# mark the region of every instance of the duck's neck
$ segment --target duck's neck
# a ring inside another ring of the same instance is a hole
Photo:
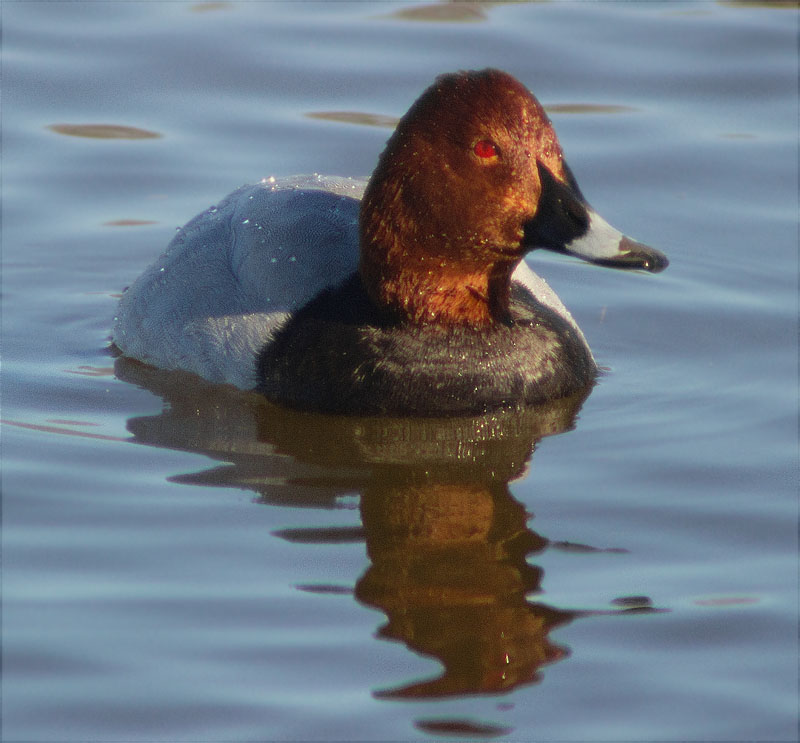
[[[423,234],[415,220],[406,220],[393,209],[391,202],[375,203],[378,199],[368,189],[362,208],[360,227],[360,253],[359,272],[367,294],[381,312],[396,321],[417,324],[461,325],[478,327],[509,320],[510,278],[520,259],[497,253],[497,261],[488,261],[486,245],[470,244],[478,239],[436,234]]]
[[[418,324],[460,325],[478,327],[509,320],[510,277],[518,262],[505,261],[489,265],[471,265],[461,262],[456,264],[417,244],[404,244],[402,248],[395,244],[382,242],[362,242],[366,236],[362,235],[361,254],[359,272],[365,288],[372,301],[383,313],[397,321]]]

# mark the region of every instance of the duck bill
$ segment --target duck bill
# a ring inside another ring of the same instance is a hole
[[[645,244],[635,241],[621,233],[591,209],[587,209],[588,219],[588,228],[584,234],[574,238],[563,246],[563,252],[593,263],[614,268],[645,270],[654,273],[664,270],[668,265],[668,260],[663,253]]]
[[[585,202],[572,174],[566,166],[567,184],[556,179],[545,166],[539,164],[539,173],[542,190],[536,215],[524,227],[523,245],[529,250],[540,248],[569,254],[595,264],[622,269],[639,269],[655,273],[664,270],[669,262],[663,253],[626,236],[608,223]]]

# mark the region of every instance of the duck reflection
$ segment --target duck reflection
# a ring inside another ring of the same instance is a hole
[[[472,693],[500,692],[536,680],[539,667],[566,656],[566,650],[554,644],[547,638],[551,629],[571,619],[571,613],[527,602],[526,595],[540,591],[541,569],[527,563],[527,557],[545,548],[547,541],[526,527],[527,515],[522,505],[511,497],[505,483],[433,482],[381,483],[366,488],[360,506],[371,565],[356,585],[356,598],[385,612],[389,621],[380,631],[381,636],[402,641],[415,651],[438,658],[445,668],[439,678],[380,693],[384,697],[425,697]]]
[[[510,493],[508,483],[523,475],[539,438],[570,429],[586,394],[520,412],[499,412],[475,418],[445,420],[326,417],[277,409],[255,395],[206,384],[189,375],[159,371],[120,357],[114,370],[119,378],[145,387],[165,400],[160,415],[129,419],[128,426],[137,442],[205,454],[225,464],[171,479],[180,482],[251,489],[262,502],[332,508],[341,496],[359,495],[362,530],[295,529],[278,534],[286,540],[305,542],[365,539],[370,566],[357,582],[354,595],[361,602],[384,612],[388,620],[379,632],[381,637],[405,643],[411,650],[439,659],[444,669],[439,677],[375,693],[388,698],[427,697],[501,692],[538,680],[540,667],[568,656],[568,650],[549,640],[551,630],[573,619],[578,614],[528,600],[539,591],[543,571],[528,561],[550,544],[527,526],[530,515]]]

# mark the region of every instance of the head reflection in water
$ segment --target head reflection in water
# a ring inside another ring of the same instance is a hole
[[[279,532],[277,536],[299,543],[332,542],[364,538],[371,565],[356,581],[355,597],[364,604],[382,610],[388,619],[378,634],[441,662],[444,671],[437,677],[374,690],[375,695],[388,698],[428,697],[503,692],[540,680],[542,666],[568,657],[568,650],[550,641],[549,632],[578,615],[529,600],[540,590],[541,570],[528,561],[550,544],[528,528],[529,513],[509,492],[508,482],[524,475],[537,440],[570,429],[584,395],[519,412],[500,412],[479,417],[443,420],[319,417],[273,408],[263,399],[118,359],[115,373],[162,396],[166,402],[161,415],[129,419],[128,426],[138,442],[204,453],[225,463],[209,470],[171,478],[175,482],[248,488],[257,491],[261,503],[329,507],[344,493],[359,493],[363,529],[349,530],[301,528]]]
[[[571,619],[570,613],[527,602],[526,594],[538,592],[541,570],[528,564],[525,558],[543,549],[548,543],[526,527],[527,513],[510,495],[505,483],[430,483],[369,487],[362,496],[362,514],[371,566],[357,584],[356,598],[387,613],[388,623],[379,631],[382,637],[403,641],[414,651],[439,659],[445,668],[439,678],[377,693],[382,697],[429,697],[459,694],[500,692],[537,679],[538,668],[566,656],[566,650],[549,642],[549,630]]]

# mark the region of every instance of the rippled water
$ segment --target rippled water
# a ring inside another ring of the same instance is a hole
[[[731,2],[567,3],[28,3],[3,2],[3,303],[2,308],[3,740],[399,740],[447,737],[525,740],[796,740],[797,728],[797,9],[794,4]],[[609,222],[668,253],[672,266],[658,276],[614,272],[554,256],[530,256],[578,319],[606,373],[586,401],[572,400],[532,414],[446,422],[328,419],[277,410],[257,398],[113,359],[105,349],[117,296],[168,242],[176,227],[241,184],[275,173],[369,174],[395,120],[439,72],[490,65],[509,70],[529,86],[549,110],[582,190]]]

